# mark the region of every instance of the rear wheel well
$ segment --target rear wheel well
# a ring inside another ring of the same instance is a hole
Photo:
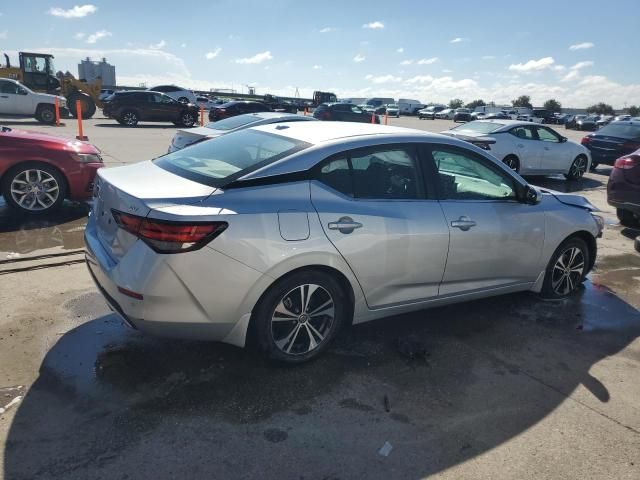
[[[322,265],[308,265],[290,271],[276,279],[270,285],[262,294],[256,303],[257,306],[273,286],[292,275],[302,272],[309,272],[318,271],[332,276],[337,280],[347,295],[350,323],[352,322],[355,302],[355,297],[352,286],[346,276],[334,268]],[[252,312],[252,314],[247,331],[247,344],[253,344],[255,341],[255,318]],[[253,312],[256,310],[254,305]]]

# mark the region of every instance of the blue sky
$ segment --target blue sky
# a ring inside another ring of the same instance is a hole
[[[220,87],[246,91],[246,85],[256,86],[258,92],[293,96],[296,86],[304,98],[314,90],[332,90],[341,97],[387,96],[417,99],[424,102],[444,102],[456,97],[469,101],[476,98],[504,103],[522,94],[530,94],[536,105],[555,97],[566,106],[581,107],[604,100],[618,108],[640,102],[640,65],[637,61],[636,33],[640,16],[640,1],[624,0],[571,2],[540,0],[533,2],[459,0],[455,2],[433,1],[336,1],[270,0],[165,2],[157,1],[101,1],[79,2],[31,0],[27,2],[2,2],[0,9],[0,50],[9,52],[15,62],[19,49],[54,53],[57,67],[77,74],[77,61],[87,56],[98,59],[104,55],[116,68],[118,83],[126,85],[174,83],[197,89]]]

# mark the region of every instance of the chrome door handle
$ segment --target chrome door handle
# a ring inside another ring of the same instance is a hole
[[[342,217],[337,221],[328,223],[328,228],[332,230],[337,230],[342,233],[347,234],[352,233],[354,229],[360,228],[363,226],[362,223],[356,222],[348,216],[344,216],[346,217]]]
[[[470,219],[469,217],[465,216],[461,216],[458,220],[452,221],[451,222],[451,227],[458,228],[463,231],[467,231],[472,227],[476,226],[476,222]]]

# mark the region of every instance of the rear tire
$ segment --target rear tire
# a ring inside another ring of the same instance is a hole
[[[137,113],[131,110],[125,110],[121,115],[119,121],[122,124],[131,127],[133,127],[137,125],[139,120]]]
[[[580,285],[585,279],[590,264],[590,251],[585,241],[577,237],[571,237],[563,242],[556,250],[549,261],[545,274],[541,295],[546,298],[555,299],[564,298],[572,294]]]
[[[252,332],[258,348],[267,358],[285,363],[294,364],[302,363],[317,357],[325,350],[336,335],[343,323],[347,323],[350,310],[347,297],[339,283],[333,276],[321,271],[308,270],[295,273],[278,281],[268,289],[256,306],[252,315]]]
[[[519,160],[515,155],[509,155],[503,159],[503,163],[517,173],[518,173],[520,169],[520,165]]]
[[[194,126],[196,122],[196,118],[194,114],[190,112],[183,112],[180,117],[179,123],[181,126],[189,128]]]
[[[44,163],[36,162],[25,162],[3,174],[1,186],[2,194],[8,206],[24,214],[35,215],[40,215],[48,213],[60,207],[67,195],[67,185],[64,176],[55,168]]]
[[[628,227],[635,228],[640,227],[640,218],[632,213],[631,211],[623,209],[618,208],[616,211],[617,216],[621,225]]]
[[[55,108],[51,105],[40,105],[36,113],[36,119],[42,123],[47,124],[51,124],[55,123]]]
[[[76,100],[80,100],[81,104],[81,113],[83,119],[90,119],[95,114],[96,110],[96,106],[94,101],[89,95],[82,93],[77,92],[68,97],[67,102],[68,107],[71,114],[74,118],[77,118],[76,104]]]

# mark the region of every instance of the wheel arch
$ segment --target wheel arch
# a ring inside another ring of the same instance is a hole
[[[587,272],[590,272],[594,266],[597,254],[597,242],[594,236],[590,232],[583,230],[575,232],[564,239],[561,243],[562,243],[572,238],[579,238],[583,240],[587,245],[589,249],[589,263],[588,267]]]

